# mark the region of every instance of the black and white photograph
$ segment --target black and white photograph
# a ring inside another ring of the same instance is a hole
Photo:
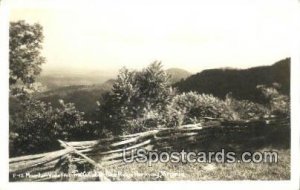
[[[0,2],[0,6],[7,6],[7,42],[8,46],[7,85],[8,103],[7,150],[8,154],[6,174],[9,184],[44,182],[58,183],[63,182],[114,182],[201,181],[260,181],[289,182],[292,178],[292,161],[299,153],[299,128],[291,124],[294,116],[291,111],[293,93],[292,69],[297,60],[293,58],[295,19],[295,11],[300,2],[285,0],[250,0],[157,1],[145,1],[129,0],[119,1],[93,0],[87,1],[11,0]]]

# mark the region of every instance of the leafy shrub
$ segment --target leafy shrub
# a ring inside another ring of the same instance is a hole
[[[167,120],[168,126],[172,127],[186,124],[190,124],[202,122],[207,118],[212,119],[210,118],[229,120],[252,119],[263,117],[265,114],[270,113],[268,109],[262,105],[245,100],[237,100],[233,98],[229,95],[227,95],[225,100],[222,100],[211,95],[203,94],[199,94],[195,92],[191,92],[187,93],[183,93],[174,97],[168,107],[168,111],[166,115],[168,119]]]
[[[231,110],[229,110],[224,101],[211,95],[203,94],[198,94],[195,92],[190,92],[186,93],[183,93],[174,97],[169,105],[167,114],[168,118],[168,126],[179,126],[184,124],[188,124],[202,122],[206,117],[213,118],[224,118],[229,119],[233,118]]]
[[[262,93],[267,100],[267,106],[269,107],[270,111],[271,114],[287,116],[291,115],[290,114],[290,100],[289,96],[279,93],[279,89],[281,88],[281,85],[277,83],[274,83],[270,86],[262,85],[258,85],[257,87]]]
[[[257,119],[262,118],[270,113],[270,110],[266,107],[260,104],[252,102],[248,100],[237,100],[233,98],[230,94],[227,94],[225,101],[224,101],[226,106],[231,112],[234,120],[238,120]]]
[[[40,101],[33,99],[29,99],[24,103],[22,105],[22,110],[18,112],[10,114],[10,155],[13,156],[44,151],[58,148],[57,139],[68,140],[75,139],[82,134],[80,129],[85,123],[83,120],[83,113],[79,112],[75,109],[74,105],[70,103],[64,105],[63,101],[60,101],[62,107],[54,109],[50,104]]]
[[[166,107],[172,96],[173,91],[170,87],[169,77],[167,73],[163,70],[160,62],[154,62],[141,71],[130,71],[125,68],[121,70],[113,87],[112,92],[106,95],[104,103],[99,108],[100,112],[99,115],[100,129],[106,128],[110,130],[115,134],[136,132],[160,125],[164,123],[162,116],[166,109]]]

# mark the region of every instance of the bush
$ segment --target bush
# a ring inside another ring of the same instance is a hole
[[[234,120],[240,120],[257,119],[262,118],[270,113],[270,110],[266,107],[260,104],[256,103],[246,100],[237,100],[233,98],[232,97],[230,94],[227,94],[226,97],[225,101],[224,101],[226,106],[231,112]]]
[[[195,92],[191,92],[187,93],[183,93],[174,97],[168,107],[167,115],[167,122],[169,127],[174,127],[186,124],[192,124],[196,123],[203,122],[207,119],[211,119],[213,118],[217,119],[230,120],[251,119],[260,118],[269,113],[269,110],[265,107],[259,104],[244,100],[240,101],[233,98],[229,95],[227,95],[225,100],[222,100],[211,95],[203,94],[199,94]]]
[[[146,130],[164,124],[163,115],[165,113],[166,107],[170,101],[173,92],[170,86],[169,77],[163,69],[160,62],[154,62],[141,71],[130,71],[125,68],[121,70],[113,87],[112,92],[106,95],[103,105],[100,105],[99,121],[100,125],[99,130],[107,129],[113,132],[113,134],[132,133]]]
[[[10,113],[10,156],[14,156],[19,155],[57,149],[59,145],[57,141],[58,139],[67,140],[75,139],[82,134],[80,129],[85,123],[83,120],[83,113],[79,112],[75,109],[74,105],[70,103],[64,105],[63,101],[60,101],[61,107],[55,109],[49,104],[33,99],[29,99],[24,103],[22,105],[22,110],[18,112],[14,113]]]
[[[168,107],[167,115],[168,119],[168,126],[172,127],[175,126],[181,126],[179,125],[198,123],[203,121],[207,118],[219,118],[232,119],[232,112],[228,108],[225,103],[225,102],[211,95],[203,94],[199,94],[195,92],[190,92],[186,93],[183,93],[174,97]]]
[[[267,105],[270,110],[270,114],[285,116],[289,116],[290,114],[290,100],[289,96],[285,95],[279,93],[279,89],[282,87],[278,83],[274,83],[270,86],[262,85],[258,85],[257,87],[262,93],[267,100]]]

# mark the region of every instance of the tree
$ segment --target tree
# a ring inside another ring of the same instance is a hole
[[[10,90],[11,94],[16,94],[22,91],[30,89],[35,81],[36,77],[40,74],[41,70],[41,64],[45,63],[45,58],[41,54],[43,38],[42,26],[39,24],[29,24],[23,21],[10,22],[9,41],[9,71],[10,69],[9,78]]]
[[[74,105],[70,103],[66,104],[60,100],[60,107],[55,109],[50,104],[36,99],[31,92],[35,92],[34,84],[37,76],[41,73],[41,66],[46,60],[41,56],[42,44],[43,39],[42,26],[38,24],[28,24],[23,21],[18,21],[10,23],[9,46],[9,67],[10,71],[9,75],[10,93],[10,113],[9,117],[10,127],[10,133],[9,137],[10,143],[10,156],[39,152],[48,150],[58,148],[57,139],[61,139],[68,140],[81,137],[83,133],[82,126],[86,123],[83,119],[83,113],[76,110]]]
[[[164,124],[163,117],[167,105],[170,101],[172,96],[172,89],[170,86],[169,76],[162,68],[162,64],[156,61],[141,71],[130,71],[125,68],[121,69],[114,85],[111,93],[107,94],[104,102],[100,107],[100,124],[110,130],[115,134],[124,133],[132,133],[146,130],[151,127],[155,127]]]

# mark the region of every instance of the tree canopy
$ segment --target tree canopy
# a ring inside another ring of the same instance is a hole
[[[43,33],[43,29],[41,25],[37,23],[33,24],[29,24],[23,21],[10,22],[9,41],[9,81],[11,93],[14,94],[18,90],[26,88],[30,88],[35,81],[36,77],[40,74],[41,70],[41,65],[45,62],[45,58],[41,54],[42,47],[42,43],[44,38]]]
[[[146,68],[141,71],[130,71],[124,67],[120,71],[111,93],[107,94],[105,102],[100,107],[100,120],[102,125],[106,126],[115,133],[121,133],[125,131],[131,133],[141,131],[150,126],[155,127],[163,123],[162,119],[167,105],[172,97],[172,89],[170,86],[170,77],[162,68],[161,63],[156,61],[151,64]]]

